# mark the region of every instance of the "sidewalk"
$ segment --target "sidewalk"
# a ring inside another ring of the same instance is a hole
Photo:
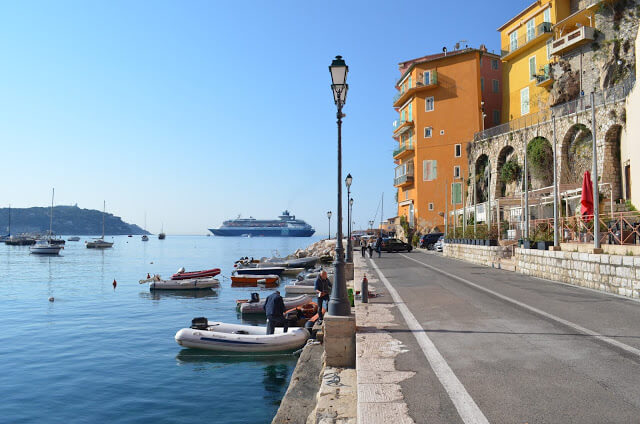
[[[369,304],[363,304],[360,299],[355,302],[356,324],[356,357],[358,422],[367,424],[388,423],[414,423],[409,414],[408,407],[402,393],[400,383],[414,376],[416,372],[396,370],[395,356],[406,351],[402,342],[395,338],[389,330],[398,327],[393,311],[397,308],[382,283],[378,279],[366,259],[362,258],[360,254],[354,254],[354,282],[358,291],[365,273],[369,282],[369,291],[377,293],[380,297],[369,299]]]

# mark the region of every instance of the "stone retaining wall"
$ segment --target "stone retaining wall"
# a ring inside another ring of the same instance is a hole
[[[516,270],[522,274],[534,276],[599,290],[635,298],[640,298],[640,257],[559,251],[546,251],[531,249],[515,249]]]
[[[455,244],[445,243],[443,250],[444,255],[452,258],[459,259],[478,264],[488,266],[495,266],[505,254],[505,248],[501,246],[484,246],[461,244]]]

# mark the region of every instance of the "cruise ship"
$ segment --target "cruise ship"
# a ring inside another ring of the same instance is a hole
[[[216,229],[209,229],[210,232],[217,236],[254,236],[277,237],[309,237],[315,233],[315,230],[303,220],[297,219],[286,210],[275,220],[259,220],[251,217],[246,219],[240,218],[224,221],[221,227]]]

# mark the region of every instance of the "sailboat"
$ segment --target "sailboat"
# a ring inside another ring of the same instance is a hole
[[[7,234],[2,236],[0,236],[0,242],[5,242],[11,239],[11,205],[9,205],[8,212],[8,221]]]
[[[165,234],[163,229],[163,225],[162,223],[161,231],[158,235],[158,239],[163,240],[166,238],[166,234]]]
[[[141,240],[146,242],[147,241],[149,240],[148,236],[145,234],[143,234],[141,238]],[[144,225],[144,230],[146,233],[146,214],[145,212]]]
[[[50,241],[53,233],[52,230],[53,207],[54,201],[54,194],[56,190],[52,189],[52,199],[50,217],[50,222],[49,237],[46,239],[37,240],[36,244],[30,247],[30,252],[33,254],[41,254],[58,255],[62,248],[59,244],[54,244]]]
[[[108,242],[104,240],[105,228],[105,217],[106,205],[106,201],[103,201],[103,213],[102,238],[96,238],[90,241],[85,242],[87,248],[110,248],[113,246],[113,242]]]

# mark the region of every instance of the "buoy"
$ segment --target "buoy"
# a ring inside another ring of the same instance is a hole
[[[47,299],[51,302],[55,302],[53,301],[55,300],[53,296],[52,296]]]
[[[117,283],[115,279],[114,279],[112,284],[114,289],[114,291],[117,285]]]
[[[149,272],[147,275],[147,279],[151,278]]]

